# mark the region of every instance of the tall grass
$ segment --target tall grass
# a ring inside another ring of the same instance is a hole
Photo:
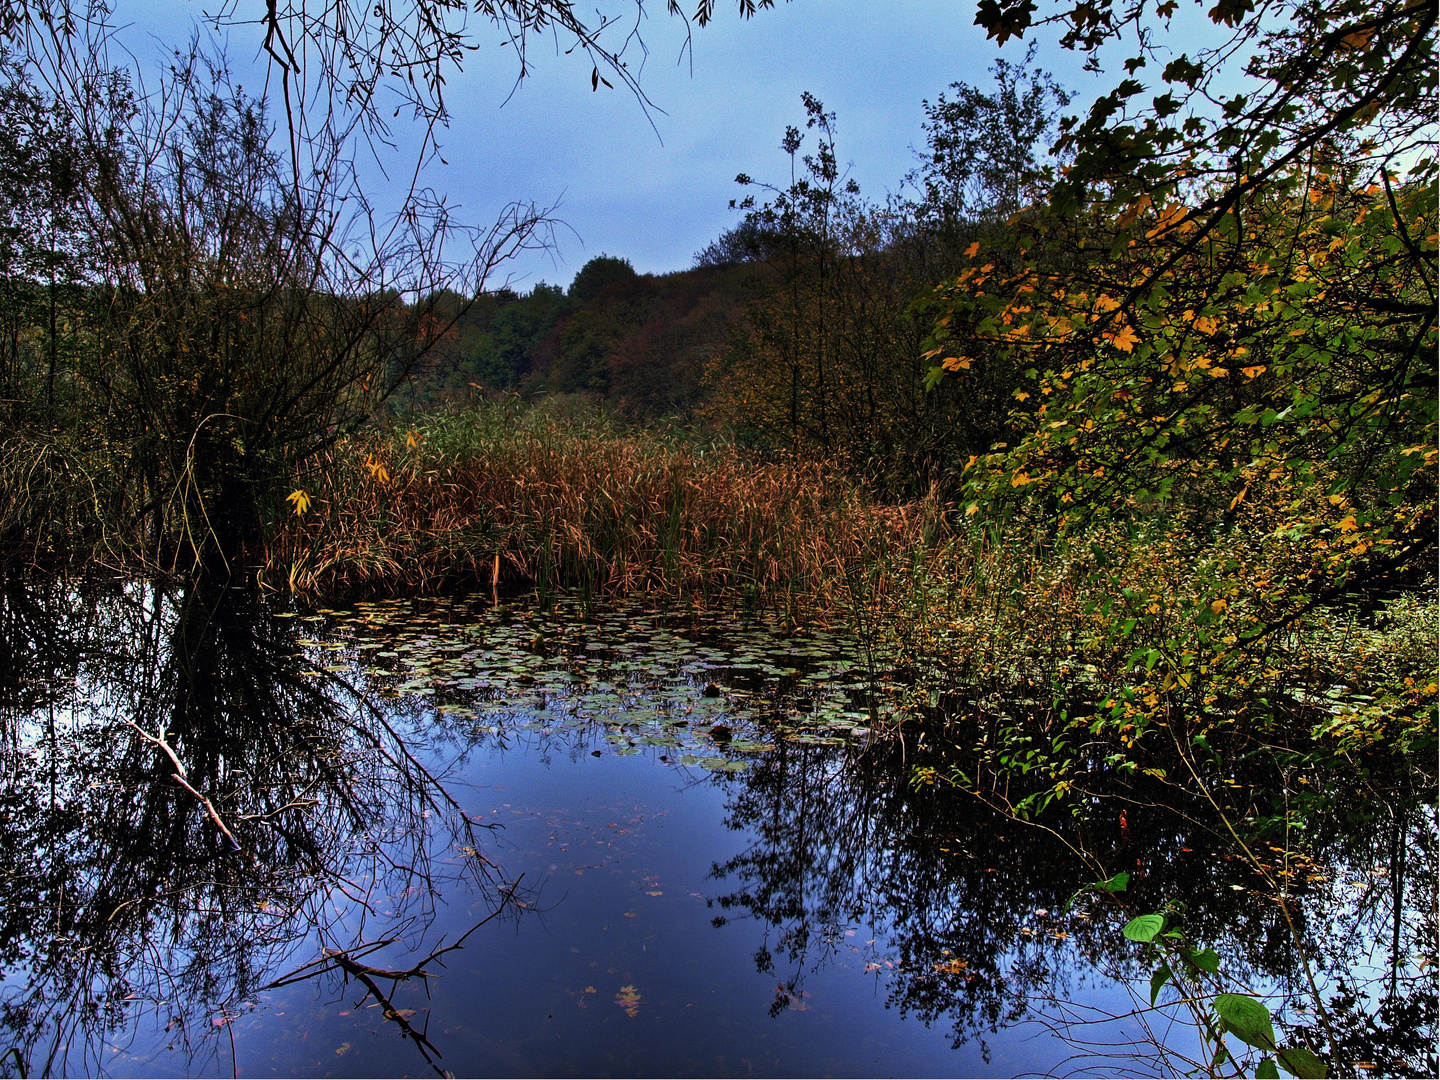
[[[76,438],[72,433],[18,426],[0,434],[0,560],[8,564],[57,568],[89,563],[119,568],[138,560],[129,558],[128,553],[140,554],[148,539],[136,524],[144,501],[129,480],[125,455],[98,438]]]
[[[871,568],[864,581],[867,603],[885,596],[897,579],[872,568],[902,564],[898,556],[944,528],[934,500],[883,506],[819,462],[759,461],[732,446],[614,428],[603,417],[489,403],[459,412],[424,416],[411,427],[345,440],[300,483],[313,499],[306,513],[289,515],[269,536],[261,578],[266,584],[326,592],[423,590],[456,585],[566,587],[591,596],[662,592],[701,602],[711,599],[836,610],[852,606],[859,567]]]

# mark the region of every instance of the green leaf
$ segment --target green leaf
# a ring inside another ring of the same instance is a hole
[[[1150,982],[1152,1007],[1156,1004],[1159,992],[1172,976],[1172,972],[1168,964],[1163,963],[1153,974]]]
[[[1125,891],[1128,885],[1129,876],[1128,872],[1120,872],[1105,881],[1092,883],[1081,887],[1075,894],[1071,896],[1062,909],[1062,912],[1068,912],[1080,896],[1088,889],[1095,889],[1113,893]]]
[[[1305,1047],[1282,1048],[1276,1053],[1282,1066],[1300,1080],[1325,1080],[1328,1074],[1328,1068],[1319,1058]]]
[[[1265,1050],[1275,1050],[1275,1035],[1268,1009],[1263,1003],[1249,996],[1227,993],[1216,996],[1215,1010],[1224,1022],[1227,1029],[1249,1045]]]
[[[1125,938],[1138,942],[1150,942],[1160,933],[1164,926],[1164,916],[1160,914],[1147,914],[1132,919],[1123,929],[1122,933]]]
[[[1280,1080],[1276,1065],[1273,1059],[1266,1057],[1258,1065],[1255,1072],[1255,1076],[1256,1080]]]
[[[1219,956],[1211,947],[1200,951],[1193,951],[1187,954],[1185,958],[1188,962],[1198,969],[1209,972],[1216,972],[1219,968]]]

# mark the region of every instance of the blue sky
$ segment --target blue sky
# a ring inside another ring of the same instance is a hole
[[[590,62],[536,42],[532,48],[533,76],[515,89],[515,60],[483,29],[479,40],[488,42],[449,83],[450,128],[442,136],[447,163],[426,177],[474,222],[488,221],[509,200],[561,203],[558,214],[567,224],[558,253],[532,255],[511,267],[522,289],[541,279],[566,284],[587,259],[602,252],[626,257],[643,273],[687,268],[695,252],[737,220],[727,203],[737,195],[736,173],[779,180],[789,175],[778,147],[786,124],[803,124],[802,91],[811,91],[838,115],[838,151],[867,195],[881,199],[916,162],[911,148],[923,145],[922,99],[933,98],[953,81],[989,82],[988,67],[1001,53],[974,24],[974,0],[793,0],[742,22],[732,0],[719,0],[715,22],[693,32],[693,56],[683,55],[684,25],[664,14],[664,0],[648,0],[654,11],[641,28],[650,53],[638,77],[657,109],[648,115],[625,89],[591,91]],[[117,1],[116,16],[132,23],[126,39],[139,60],[159,55],[162,42],[180,40],[205,8],[188,0]],[[1051,47],[1038,60],[1084,99],[1097,87],[1072,55]],[[255,55],[255,38],[235,29],[230,40],[231,60],[242,65]],[[1025,45],[1011,41],[1002,54],[1018,62]],[[626,0],[609,0],[613,12]]]

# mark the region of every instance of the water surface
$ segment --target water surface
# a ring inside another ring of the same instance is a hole
[[[1097,1067],[1106,1073],[1163,1071],[1153,1040],[1188,1049],[1186,1032],[1132,1015],[1148,978],[1106,914],[1088,899],[1066,908],[1085,872],[1059,836],[995,818],[973,802],[909,784],[917,746],[880,736],[908,703],[904,671],[844,634],[709,614],[465,599],[371,603],[315,612],[279,610],[241,591],[49,584],[5,593],[3,695],[5,725],[3,1066],[12,1072],[135,1075],[1040,1075]],[[1229,965],[1261,990],[1298,1003],[1296,959],[1253,879],[1171,820],[1139,814],[1125,832],[1138,890],[1185,895]],[[1316,875],[1313,935],[1328,988],[1349,972],[1382,987],[1389,970],[1390,868],[1357,838]],[[1408,997],[1434,1021],[1431,983],[1405,964]]]

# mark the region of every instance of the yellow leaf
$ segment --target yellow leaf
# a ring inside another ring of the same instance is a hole
[[[967,247],[965,254],[967,258],[975,258],[980,249],[980,243],[977,240]]]
[[[406,442],[407,448],[412,449],[416,448],[420,443],[424,441],[424,437],[419,432],[412,429],[406,432]]]
[[[1160,213],[1157,225],[1145,233],[1148,239],[1164,233],[1180,225],[1186,217],[1188,212],[1184,205],[1179,203],[1174,203]]]
[[[1152,201],[1150,195],[1142,195],[1124,212],[1118,222],[1119,227],[1126,228],[1135,221],[1139,214],[1149,207]]]
[[[943,360],[941,365],[944,369],[949,371],[968,370],[972,362],[971,358],[965,357],[948,357]]]
[[[388,471],[382,463],[377,461],[371,456],[367,456],[365,464],[372,478],[376,479],[383,483],[387,482],[391,479]]]
[[[1229,374],[1229,370],[1222,367],[1214,367],[1209,369],[1209,373],[1212,377],[1219,378],[1227,377]]]
[[[1246,377],[1252,379],[1265,372],[1268,368],[1264,364],[1242,368],[1242,370]]]
[[[311,501],[310,495],[302,489],[296,489],[289,494],[286,498],[287,501],[293,504],[295,514],[302,515],[307,511]]]
[[[1336,526],[1342,533],[1347,533],[1357,531],[1359,527],[1353,514],[1347,516],[1339,521]]]
[[[1016,488],[1027,485],[1032,482],[1032,478],[1027,473],[1022,471],[1016,474],[1012,479],[1012,487]]]

